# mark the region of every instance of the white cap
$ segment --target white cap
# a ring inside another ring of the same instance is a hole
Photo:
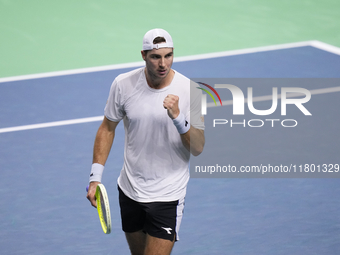
[[[173,48],[173,42],[171,37],[169,33],[166,31],[162,29],[152,29],[145,34],[143,40],[143,50],[149,50],[163,48],[169,47],[167,48]],[[166,42],[165,43],[153,44],[153,42],[156,37],[161,37],[165,38]]]

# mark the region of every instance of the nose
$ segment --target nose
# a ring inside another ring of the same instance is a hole
[[[161,57],[159,63],[159,67],[165,67],[165,58],[163,57]]]

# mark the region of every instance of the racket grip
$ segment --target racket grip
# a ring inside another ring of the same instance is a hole
[[[86,188],[87,193],[88,192],[89,186],[89,184]]]

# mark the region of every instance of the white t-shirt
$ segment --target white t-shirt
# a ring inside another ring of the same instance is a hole
[[[163,101],[168,94],[178,95],[179,99],[179,106],[180,112],[184,114],[186,118],[192,126],[200,129],[204,129],[204,124],[201,117],[196,118],[190,122],[190,80],[176,71],[170,86],[160,89],[154,89],[149,87],[145,77],[144,68],[140,68],[130,72],[119,75],[114,81],[111,87],[109,96],[105,110],[105,115],[109,120],[117,122],[123,119],[125,132],[124,160],[124,164],[118,179],[118,185],[127,196],[136,201],[141,202],[170,201],[174,201],[184,197],[186,193],[186,188],[189,178],[189,171],[188,166],[190,155],[189,151],[183,145],[179,134],[177,130],[163,105]],[[200,112],[200,102],[196,101],[196,107]]]

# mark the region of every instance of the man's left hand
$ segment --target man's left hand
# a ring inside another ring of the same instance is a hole
[[[167,109],[168,114],[171,119],[176,119],[178,116],[180,112],[178,105],[179,99],[179,97],[175,95],[170,94],[164,99],[163,103],[163,107],[166,109]]]

